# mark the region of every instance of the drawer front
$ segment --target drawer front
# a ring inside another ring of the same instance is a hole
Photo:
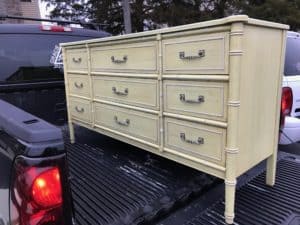
[[[68,85],[70,93],[71,94],[87,97],[90,97],[90,85],[88,77],[79,75],[68,75]]]
[[[78,49],[66,49],[67,66],[67,70],[72,71],[80,71],[87,72],[88,70],[87,51],[85,48],[82,48]]]
[[[94,97],[97,99],[102,99],[108,101],[112,101],[122,103],[129,104],[137,106],[146,107],[154,109],[158,109],[159,105],[158,104],[158,85],[157,80],[141,79],[116,78],[112,77],[102,77],[94,76],[93,81]]]
[[[149,72],[153,73],[157,71],[157,48],[155,42],[147,42],[145,43],[141,43],[122,45],[115,45],[99,47],[95,47],[91,48],[91,68],[93,72],[98,71],[125,72],[137,72],[141,71],[144,73]]]
[[[225,121],[227,116],[227,106],[226,102],[227,100],[228,84],[220,82],[209,82],[173,81],[164,81],[164,93],[165,99],[164,104],[164,108],[166,112],[182,114],[198,117],[202,117],[210,119]]]
[[[143,140],[154,143],[158,144],[158,124],[159,124],[157,116],[150,114],[122,108],[114,106],[104,105],[106,104],[95,103],[95,123],[100,126],[107,127],[117,131],[122,132],[125,134],[130,135]]]
[[[196,35],[183,37],[181,38],[166,40],[163,41],[163,69],[164,73],[173,73],[196,74],[228,74],[228,50],[229,46],[228,35],[227,33],[216,33],[218,34],[204,35]]]
[[[81,121],[90,123],[91,121],[91,106],[89,101],[72,97],[70,97],[69,100],[69,110],[71,114],[72,117]]]
[[[224,164],[224,150],[226,133],[225,129],[213,127],[196,123],[179,120],[170,118],[165,118],[165,147],[175,150],[187,155],[206,160],[222,165]]]

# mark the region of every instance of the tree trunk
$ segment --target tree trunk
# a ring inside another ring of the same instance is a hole
[[[123,11],[124,19],[125,33],[131,33],[132,31],[131,18],[130,11],[130,7],[129,0],[122,0]]]

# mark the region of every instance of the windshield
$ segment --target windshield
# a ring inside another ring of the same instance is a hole
[[[7,83],[26,82],[48,80],[54,80],[63,79],[63,73],[62,68],[55,66],[51,58],[60,43],[88,39],[88,37],[58,35],[28,34],[0,34],[0,41],[1,45],[0,52],[0,64],[1,68],[0,73],[0,83]]]
[[[285,65],[284,72],[285,76],[300,75],[300,38],[298,37],[288,37],[287,40],[286,50]]]

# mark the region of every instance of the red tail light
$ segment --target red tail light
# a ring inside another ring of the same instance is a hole
[[[283,87],[282,91],[281,108],[281,125],[285,124],[284,123],[284,120],[285,116],[290,115],[292,108],[293,100],[293,96],[292,91],[290,87]]]
[[[13,183],[11,189],[11,221],[18,221],[18,225],[64,225],[63,204],[62,187],[60,169],[61,167],[56,165],[55,160],[44,163],[45,164],[32,165],[29,159],[24,160],[23,158],[15,161],[15,165]]]
[[[46,31],[59,32],[72,32],[72,28],[68,27],[61,26],[55,25],[41,25],[40,27],[42,31]]]
[[[52,168],[42,173],[38,176],[35,179],[32,186],[32,195],[33,199],[37,204],[43,208],[49,208],[55,206],[56,206],[62,203],[62,198],[61,187],[60,176],[58,168]]]

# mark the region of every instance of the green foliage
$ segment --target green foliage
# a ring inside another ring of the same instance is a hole
[[[145,30],[150,30],[168,26],[173,26],[208,20],[213,19],[220,18],[234,14],[246,14],[251,17],[289,24],[292,29],[300,29],[300,0],[131,0],[130,5],[131,9],[132,31],[137,32]],[[55,6],[54,10],[50,13],[52,18],[60,18],[72,20],[88,20],[96,23],[107,24],[105,30],[113,34],[117,34],[124,33],[123,13],[121,0],[41,0]]]
[[[243,13],[248,15],[251,17],[261,19],[287,24],[289,24],[292,30],[299,30],[300,26],[300,0],[243,0],[238,3],[237,7],[240,8]]]
[[[91,16],[89,5],[86,0],[63,0],[65,1],[59,0],[43,0],[41,1],[47,2],[47,7],[52,6],[54,6],[54,8],[51,12],[51,18],[62,18],[72,20],[92,19]]]

